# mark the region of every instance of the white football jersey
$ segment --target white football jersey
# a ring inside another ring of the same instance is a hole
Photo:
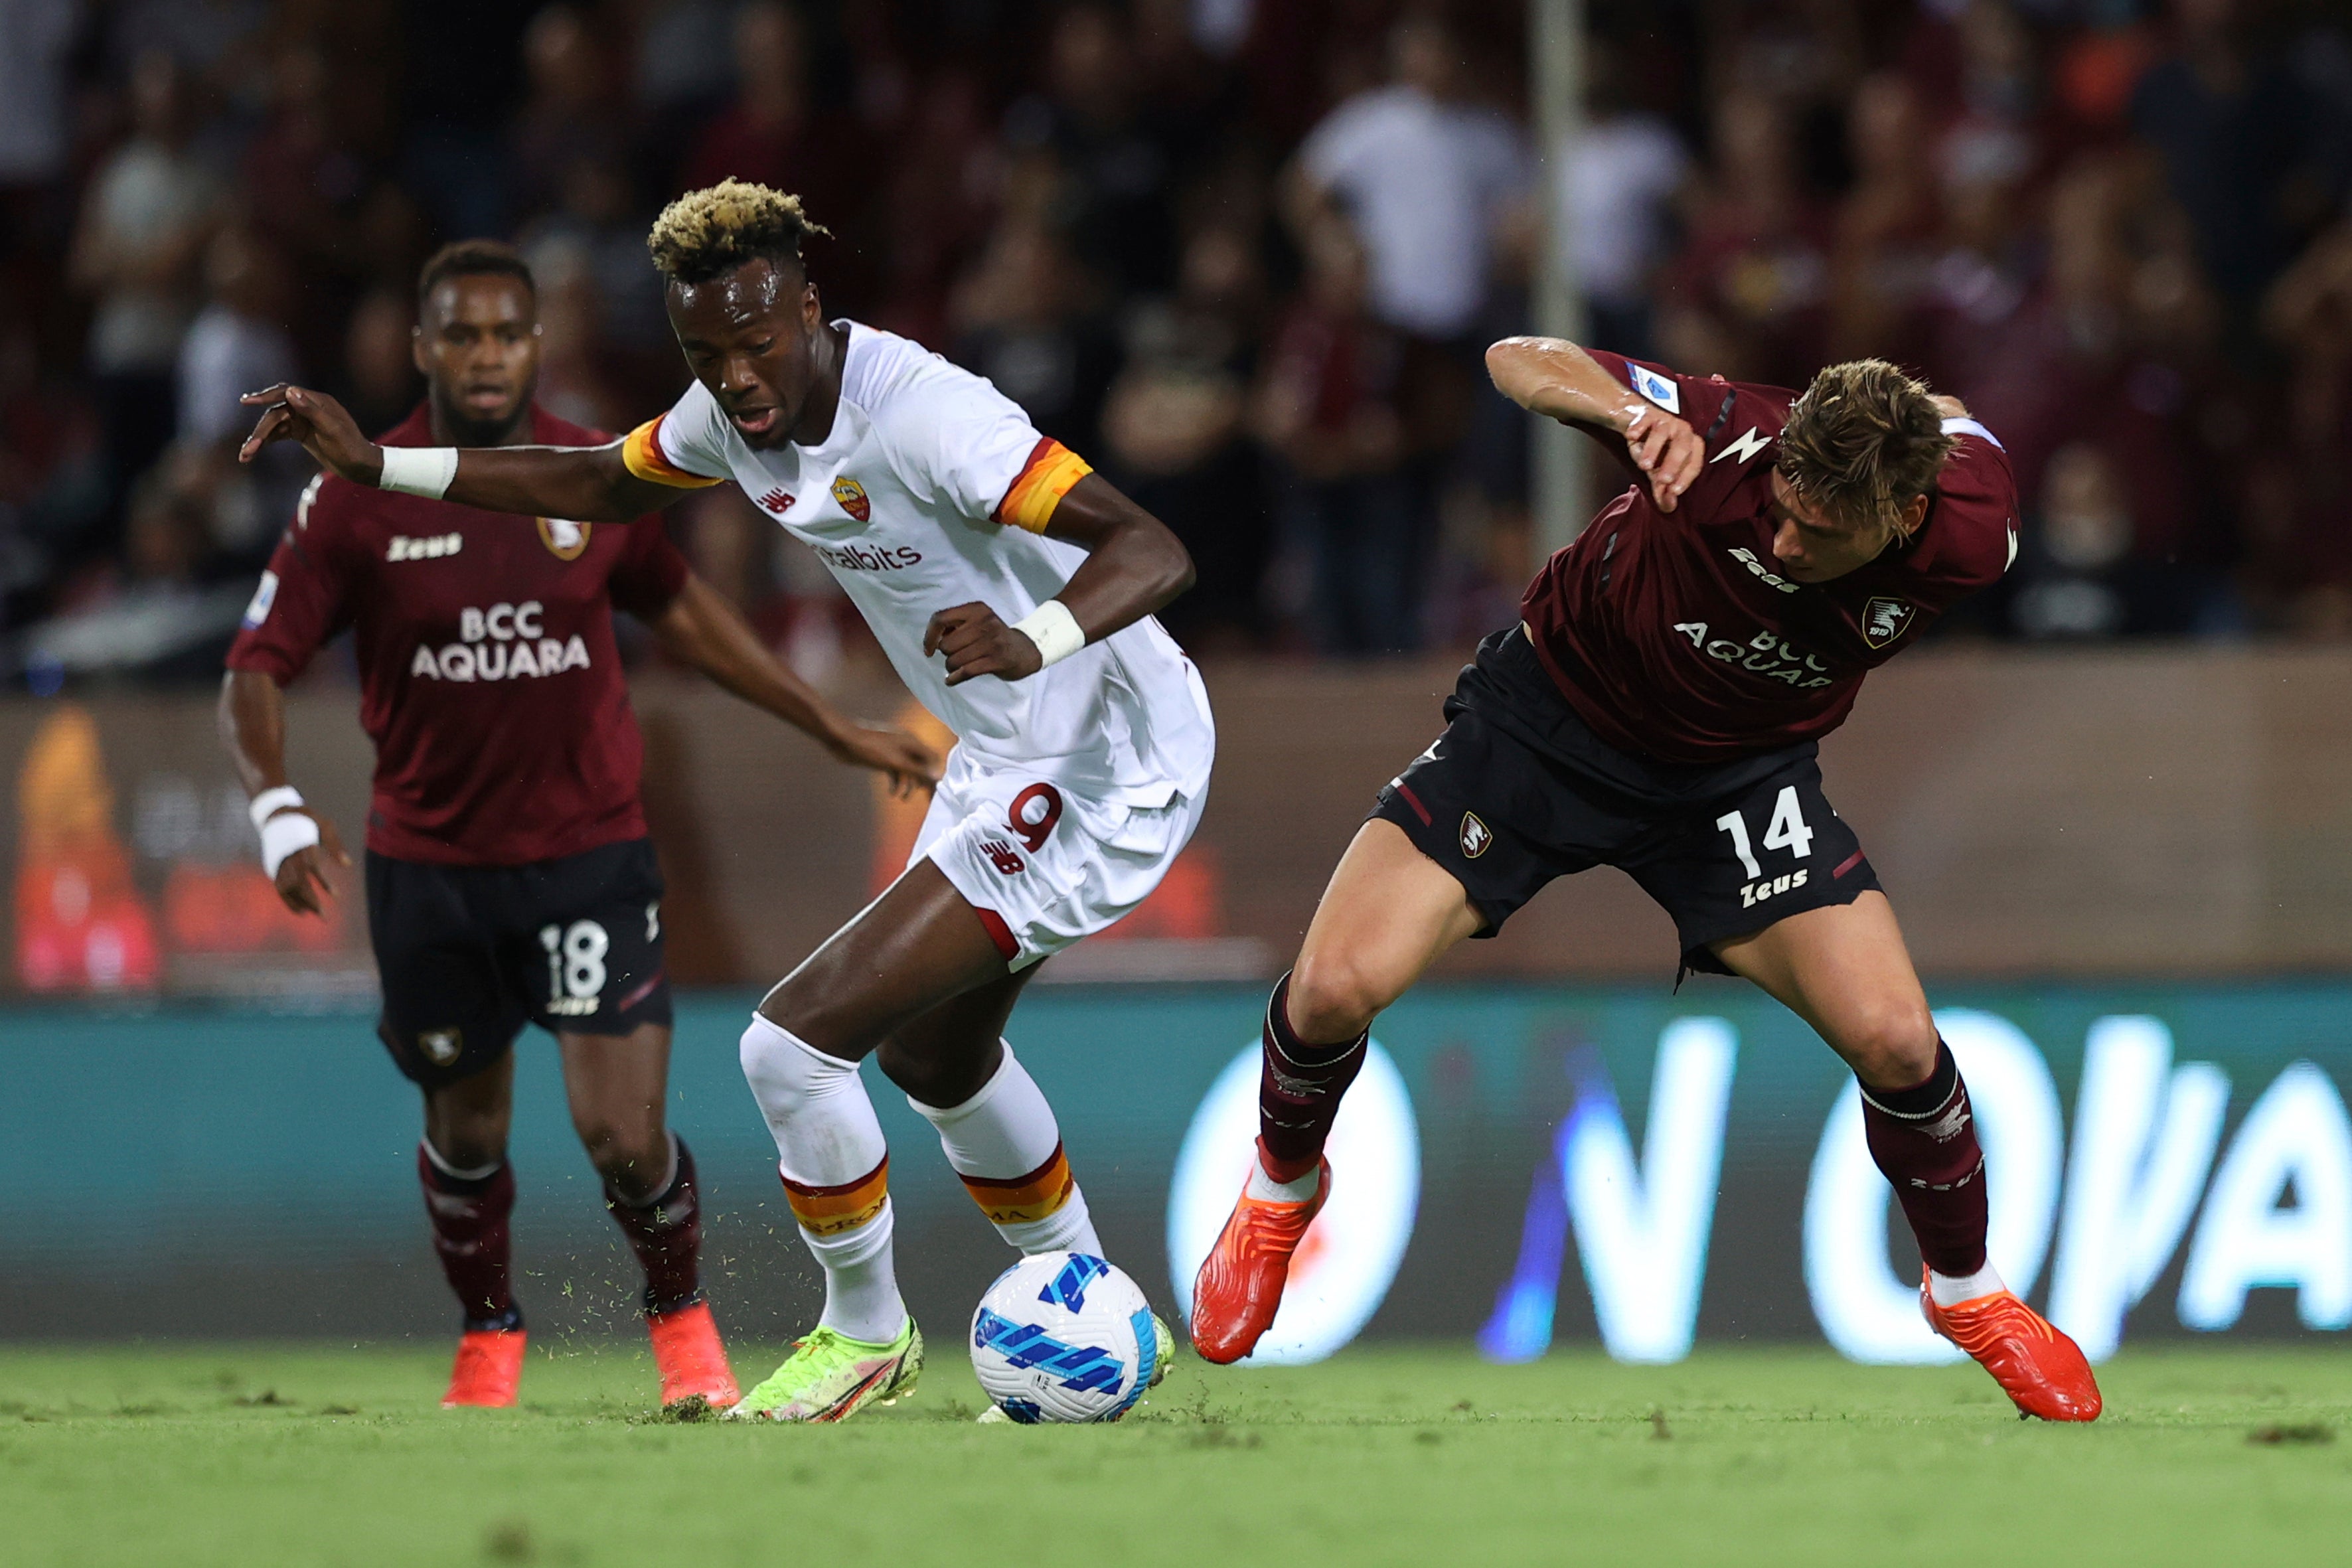
[[[623,448],[630,471],[655,482],[697,486],[731,478],[750,500],[818,553],[858,606],[905,684],[980,763],[1034,772],[1099,799],[1150,807],[1205,791],[1213,755],[1213,723],[1197,671],[1157,621],[1149,616],[1022,681],[986,676],[948,687],[943,657],[923,654],[924,633],[935,612],[977,600],[1013,624],[1060,592],[1087,552],[1041,532],[1055,503],[1089,468],[1057,443],[1040,437],[1021,409],[987,382],[900,336],[844,321],[848,335],[838,413],[823,445],[753,450],[698,381],[667,414],[630,433]]]

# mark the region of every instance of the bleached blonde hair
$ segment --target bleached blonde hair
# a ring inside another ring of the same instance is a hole
[[[829,231],[808,217],[798,196],[730,177],[712,186],[685,194],[666,206],[654,223],[646,242],[654,263],[668,280],[693,285],[719,278],[754,259],[800,261],[802,239],[810,235],[829,236]]]

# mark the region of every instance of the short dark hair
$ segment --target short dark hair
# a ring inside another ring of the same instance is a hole
[[[445,245],[425,260],[418,276],[417,297],[420,307],[441,283],[454,277],[504,276],[515,278],[535,297],[535,280],[527,262],[513,246],[496,240],[476,238],[457,241]]]
[[[808,217],[798,196],[730,177],[715,185],[688,193],[666,206],[653,226],[646,244],[656,268],[671,281],[692,286],[719,278],[754,259],[800,263],[802,240],[809,235],[828,235],[829,231]]]
[[[1822,368],[1792,407],[1780,437],[1777,468],[1799,493],[1837,520],[1857,525],[1893,521],[1913,500],[1930,491],[1955,440],[1942,431],[1941,416],[1925,384],[1883,359],[1864,359]]]

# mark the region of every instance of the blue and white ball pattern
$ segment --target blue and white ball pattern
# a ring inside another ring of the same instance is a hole
[[[1128,1413],[1151,1384],[1158,1347],[1147,1297],[1128,1275],[1100,1258],[1069,1251],[1029,1255],[1000,1276],[981,1300],[971,1328],[971,1353],[977,1379],[992,1401],[1012,1419],[1024,1424],[1114,1421]]]

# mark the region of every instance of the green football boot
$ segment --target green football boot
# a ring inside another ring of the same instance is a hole
[[[888,1405],[914,1390],[922,1366],[923,1341],[910,1316],[898,1337],[887,1343],[861,1342],[822,1325],[796,1342],[793,1352],[776,1371],[727,1412],[729,1419],[763,1419],[789,1422],[839,1422],[872,1404]]]

